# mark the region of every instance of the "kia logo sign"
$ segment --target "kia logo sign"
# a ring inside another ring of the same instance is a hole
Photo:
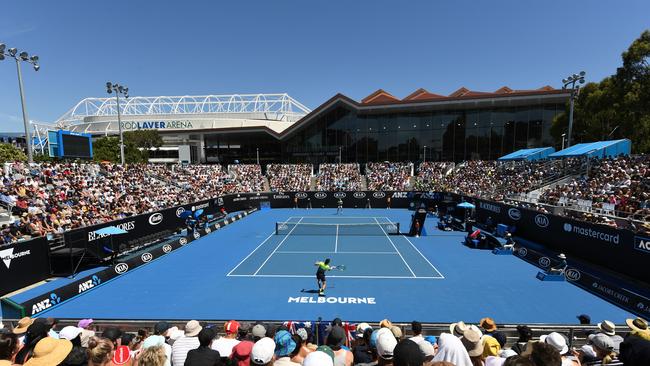
[[[527,249],[523,247],[522,247],[517,250],[517,255],[521,257],[526,257],[527,255]]]
[[[156,225],[160,224],[163,220],[163,215],[160,213],[155,213],[151,215],[148,220],[151,225]]]
[[[373,195],[374,198],[379,199],[383,198],[387,195],[383,192],[374,192]]]
[[[187,244],[187,239],[185,238],[180,238],[179,240],[179,244],[182,246]]]
[[[538,261],[539,265],[544,268],[547,268],[550,264],[550,259],[547,257],[541,257]]]
[[[141,259],[144,263],[148,263],[149,262],[153,259],[153,255],[150,253],[146,252],[141,255]]]
[[[127,263],[123,263],[119,263],[116,265],[115,265],[114,269],[117,274],[122,274],[128,271],[129,269],[129,267]]]
[[[333,195],[335,198],[340,199],[344,198],[346,197],[346,193],[344,192],[335,192]]]
[[[299,199],[304,199],[308,197],[308,194],[304,192],[299,192],[295,194],[295,197]]]
[[[193,236],[195,239],[199,239],[201,236],[199,232],[197,231],[196,230],[193,234]]]
[[[578,281],[581,277],[581,273],[576,269],[572,268],[568,268],[565,272],[565,278],[570,281]]]
[[[354,192],[353,197],[357,199],[362,199],[366,197],[366,193],[364,192]]]
[[[183,212],[185,212],[185,211],[184,207],[179,207],[176,211],[176,216],[180,218]]]
[[[169,244],[165,244],[162,248],[164,253],[168,253],[172,251],[172,246]]]
[[[521,211],[515,208],[510,208],[508,211],[508,216],[512,219],[516,221],[520,220],[521,218]]]
[[[545,228],[548,227],[549,223],[549,221],[548,217],[542,214],[537,214],[539,215],[536,215],[534,220],[536,225],[541,228]]]
[[[324,192],[316,192],[314,195],[315,198],[318,199],[323,199],[327,197],[327,194]]]

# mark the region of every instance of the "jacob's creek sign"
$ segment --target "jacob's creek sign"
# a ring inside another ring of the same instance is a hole
[[[121,122],[123,129],[135,130],[140,129],[190,129],[194,128],[194,127],[191,121],[180,121],[176,120],[174,121],[125,121]]]
[[[135,227],[135,221],[129,221],[120,224],[114,225],[118,228],[127,231],[133,230]],[[89,231],[88,234],[88,242],[93,241],[99,239],[103,237],[108,236],[108,234],[105,234],[97,233],[97,231]]]
[[[313,304],[326,304],[352,304],[356,305],[358,304],[377,305],[374,297],[306,297],[289,297],[287,302],[290,303]]]

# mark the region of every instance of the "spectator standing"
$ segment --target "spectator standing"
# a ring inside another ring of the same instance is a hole
[[[252,349],[254,342],[248,341],[242,341],[233,348],[231,356],[230,354],[230,359],[235,362],[236,362],[236,366],[250,366],[250,357]]]
[[[251,351],[251,363],[258,366],[272,366],[274,361],[275,343],[271,338],[265,337],[255,343]]]
[[[33,351],[33,356],[28,361],[23,364],[26,366],[51,366],[58,365],[64,361],[72,349],[72,344],[70,341],[63,339],[58,339],[51,337],[43,337],[36,345]]]
[[[618,359],[616,352],[614,352],[614,343],[610,336],[603,333],[592,335],[589,339],[593,349],[595,351],[597,360],[595,361],[585,363],[585,365],[591,366],[592,365],[604,365],[619,366],[624,364]]]
[[[113,346],[112,349],[114,352],[112,356],[110,366],[128,366],[132,365],[134,361],[129,348],[125,345],[122,345],[121,340],[123,333],[119,328],[115,327],[106,327],[103,331],[101,336],[111,341]]]
[[[87,351],[88,355],[88,366],[107,366],[112,364],[111,359],[112,361],[113,343],[111,340],[103,338],[96,338],[94,337],[89,340]]]
[[[174,366],[179,365],[184,365],[188,352],[199,347],[200,343],[198,337],[199,332],[203,329],[197,320],[190,320],[186,325],[184,329],[184,335],[175,341],[172,347],[172,363]]]
[[[378,334],[377,342],[378,366],[392,365],[393,363],[394,350],[397,345],[397,341],[391,332],[382,332]]]
[[[616,334],[616,327],[614,323],[608,320],[605,320],[597,324],[597,325],[601,333],[606,335],[610,337],[613,343],[613,349],[617,354],[620,350],[620,345],[623,341],[623,338],[619,335]]]
[[[351,351],[342,348],[343,345],[346,339],[346,332],[342,327],[338,326],[333,326],[328,336],[326,341],[327,345],[331,348],[335,355],[334,360],[334,366],[351,366],[353,363],[353,356]]]
[[[37,318],[27,329],[25,334],[24,345],[18,353],[15,358],[15,364],[23,364],[27,362],[34,354],[34,350],[38,342],[48,336],[49,327],[42,318]],[[35,321],[40,319],[42,321]]]
[[[222,357],[228,357],[232,352],[233,347],[237,345],[240,342],[237,338],[240,323],[234,320],[230,320],[224,324],[224,328],[226,335],[217,339],[212,343],[211,348],[219,352]]]
[[[88,346],[88,342],[91,337],[95,336],[95,327],[93,323],[93,319],[83,319],[79,321],[77,326],[82,329],[81,336],[81,345],[82,347],[86,347]]]
[[[394,366],[422,366],[424,362],[425,356],[421,351],[417,343],[413,342],[411,339],[406,339],[395,346],[394,350],[394,354],[393,361]]]
[[[146,347],[138,356],[138,366],[163,366],[169,363],[162,343],[161,345]]]
[[[208,328],[204,328],[198,333],[199,346],[197,349],[191,350],[188,353],[185,361],[184,366],[221,366],[221,356],[219,352],[211,348],[211,344],[215,336],[213,330]]]
[[[416,343],[420,343],[420,342],[424,341],[424,337],[422,334],[422,325],[420,322],[416,321],[412,321],[411,325],[411,329],[414,336],[409,339]]]
[[[472,363],[466,349],[460,339],[454,335],[446,333],[442,333],[438,338],[438,351],[432,360],[434,362],[449,362],[456,366],[472,366]]]

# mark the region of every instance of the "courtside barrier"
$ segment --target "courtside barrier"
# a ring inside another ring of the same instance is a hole
[[[248,210],[229,218],[219,221],[212,226],[166,241],[161,245],[147,249],[139,253],[91,275],[85,276],[52,291],[34,297],[18,304],[9,299],[0,299],[4,316],[10,318],[20,318],[26,316],[33,316],[73,298],[132,270],[148,263],[174,251],[220,228],[243,218],[255,210]]]

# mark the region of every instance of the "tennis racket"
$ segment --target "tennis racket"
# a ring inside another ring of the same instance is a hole
[[[346,270],[346,266],[344,265],[338,265],[331,267],[336,270],[344,271]]]

